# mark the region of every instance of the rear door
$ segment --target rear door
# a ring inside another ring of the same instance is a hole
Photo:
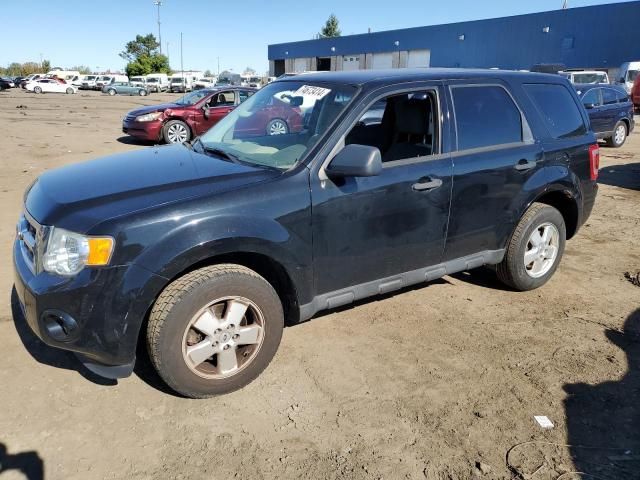
[[[507,84],[492,80],[488,82],[456,82],[449,85],[448,92],[451,97],[455,127],[455,150],[452,154],[454,166],[451,211],[444,260],[448,261],[482,253],[485,261],[490,261],[499,255],[520,216],[522,207],[531,189],[538,188],[545,183],[541,177],[543,153],[541,145],[535,142],[521,105],[516,101]]]
[[[616,124],[621,115],[622,111],[618,102],[618,96],[616,91],[611,88],[602,88],[602,97],[603,101],[602,112],[604,131],[607,132],[613,132]]]

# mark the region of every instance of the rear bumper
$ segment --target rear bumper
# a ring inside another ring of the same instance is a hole
[[[134,366],[139,332],[147,312],[166,280],[142,268],[132,265],[98,269],[85,269],[76,276],[69,278],[45,273],[34,274],[26,263],[16,239],[13,256],[15,289],[28,326],[44,343],[52,347],[76,353],[91,371],[110,378],[119,378],[130,374]]]

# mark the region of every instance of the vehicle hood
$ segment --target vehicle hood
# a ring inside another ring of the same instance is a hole
[[[40,224],[60,227],[80,233],[84,233],[97,224],[113,218],[187,199],[217,194],[274,178],[282,174],[277,171],[235,163],[196,152],[184,145],[172,145],[142,149],[131,152],[109,156],[48,171],[39,177],[26,195],[25,206],[30,215]]]
[[[181,105],[174,103],[167,103],[165,104],[161,104],[149,106],[142,107],[128,112],[127,116],[139,116],[144,114],[167,110],[168,109],[183,109],[189,107],[185,105]]]

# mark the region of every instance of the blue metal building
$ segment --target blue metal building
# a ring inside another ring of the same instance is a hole
[[[467,67],[517,69],[528,69],[536,63],[563,63],[569,68],[594,68],[610,70],[616,69],[625,61],[640,60],[640,1],[618,3],[467,22],[404,29],[272,45],[267,48],[271,75],[309,70],[344,70],[427,66],[440,67]]]

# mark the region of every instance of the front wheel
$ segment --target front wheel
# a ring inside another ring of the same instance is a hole
[[[167,122],[163,128],[163,137],[166,142],[170,144],[183,143],[189,141],[191,137],[191,132],[187,124],[179,120],[172,120]]]
[[[34,91],[34,93],[38,94],[42,93],[42,88],[37,86],[38,87],[35,87],[33,91]]]
[[[116,90],[114,89],[108,89],[107,93],[111,96],[117,95],[116,94]]]
[[[564,251],[566,239],[566,229],[564,219],[558,210],[550,206],[535,202],[525,213],[516,227],[508,244],[504,259],[497,267],[497,274],[500,280],[507,285],[519,291],[526,291],[535,289],[545,284],[554,274],[559,264]]]
[[[73,88],[70,87],[66,89],[66,94],[73,94],[74,92]]]
[[[608,146],[615,148],[619,148],[623,146],[626,140],[628,134],[626,124],[621,121],[616,124],[612,137],[608,138],[607,141]]]
[[[142,89],[140,90],[139,91],[139,96],[145,96],[147,95],[147,91],[143,89]]]
[[[173,389],[186,397],[203,398],[228,393],[244,387],[255,379],[270,363],[279,346],[284,326],[284,319],[282,305],[276,292],[266,280],[255,272],[243,266],[230,264],[222,264],[206,267],[192,272],[171,283],[160,296],[151,311],[147,333],[147,344],[151,361],[161,377]]]

